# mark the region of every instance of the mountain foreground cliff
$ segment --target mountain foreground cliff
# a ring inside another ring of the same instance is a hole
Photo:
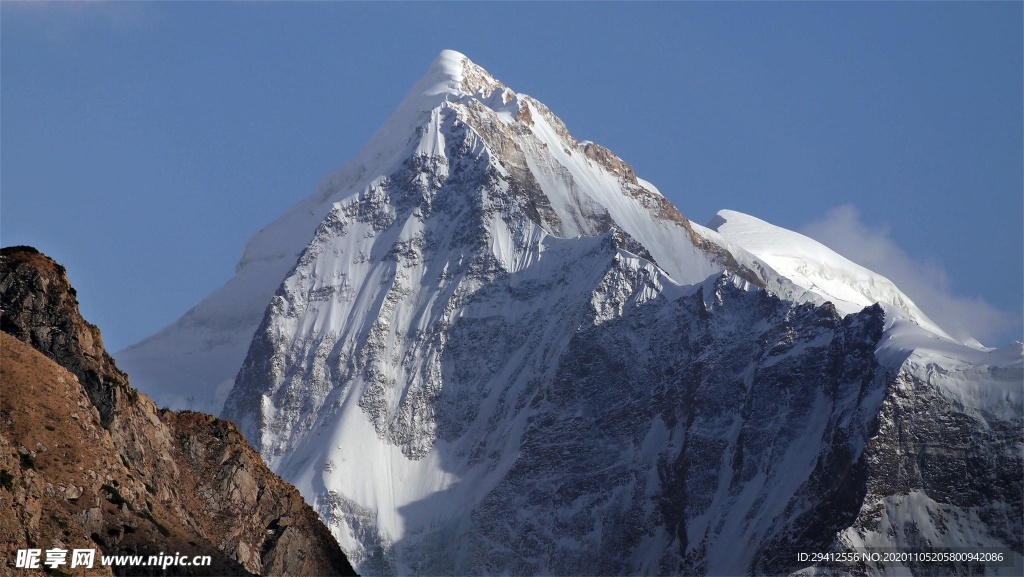
[[[62,266],[27,246],[0,250],[0,383],[0,574],[33,575],[43,570],[56,575],[355,575],[329,531],[296,490],[271,472],[233,424],[201,413],[159,410],[148,397],[135,391],[104,349],[98,329],[80,317],[76,295]],[[94,550],[92,568],[72,567],[70,555],[60,566],[46,567],[44,555],[34,570],[17,567],[17,551],[31,549]],[[100,555],[159,556],[209,557],[210,565],[157,567],[124,565],[102,566]]]
[[[837,568],[799,554],[951,549],[998,551],[1008,560],[981,568],[989,574],[1018,574],[1022,565],[1024,366],[1020,342],[997,350],[950,337],[891,282],[805,237],[734,211],[721,211],[707,228],[691,222],[625,162],[600,145],[575,139],[546,105],[510,89],[460,53],[445,50],[359,154],[248,243],[234,278],[170,327],[117,355],[162,404],[215,410],[235,422],[275,472],[294,483],[319,513],[360,571],[369,574],[771,574],[827,572]],[[929,563],[859,557],[841,570],[856,574],[931,573]],[[187,357],[190,388],[167,380]]]

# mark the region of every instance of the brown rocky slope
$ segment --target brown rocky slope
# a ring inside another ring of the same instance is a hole
[[[0,250],[0,488],[0,574],[33,574],[30,570],[14,568],[17,549],[96,548],[97,562],[92,572],[64,565],[48,571],[53,574],[96,575],[356,575],[331,534],[294,488],[272,473],[232,423],[199,413],[159,410],[147,396],[137,392],[104,349],[99,331],[79,315],[77,299],[63,267],[29,247],[13,247]],[[154,554],[211,555],[212,566],[184,568],[100,567],[99,554]]]

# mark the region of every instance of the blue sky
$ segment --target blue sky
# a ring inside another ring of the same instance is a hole
[[[814,236],[897,281],[930,314],[962,323],[988,345],[1020,338],[1024,288],[1024,175],[1022,3],[306,3],[20,3],[0,2],[0,243],[35,245],[68,267],[87,318],[100,326],[111,351],[132,344],[176,319],[231,276],[246,238],[314,190],[317,181],[355,154],[444,47],[460,50],[511,87],[545,102],[579,139],[593,140],[615,151],[697,223],[705,223],[721,208],[735,209]]]

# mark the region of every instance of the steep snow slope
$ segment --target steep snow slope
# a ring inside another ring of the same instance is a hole
[[[266,306],[283,277],[294,265],[296,254],[283,254],[256,262],[242,260],[234,277],[175,322],[152,336],[115,354],[118,363],[131,375],[139,390],[149,395],[158,406],[179,410],[186,409],[215,414],[219,413],[228,394]],[[296,243],[296,251],[301,250],[301,245]]]
[[[1011,418],[1016,407],[1021,406],[1024,390],[1012,379],[990,377],[1022,365],[1022,344],[1015,343],[999,349],[988,349],[972,338],[959,343],[934,323],[888,279],[852,262],[812,239],[736,211],[722,210],[708,226],[731,242],[759,258],[795,284],[828,299],[841,313],[850,314],[874,303],[881,303],[887,319],[883,340],[876,354],[883,363],[894,368],[901,367],[944,391],[951,401],[971,410],[985,410],[1004,418]],[[941,375],[934,370],[942,366]]]
[[[736,245],[757,256],[779,273],[801,287],[821,295],[830,301],[844,314],[855,312],[876,302],[891,305],[916,324],[937,335],[953,339],[932,321],[904,294],[888,279],[851,261],[812,239],[745,214],[729,210],[722,210],[717,213],[708,226]],[[981,347],[973,339],[968,345]]]

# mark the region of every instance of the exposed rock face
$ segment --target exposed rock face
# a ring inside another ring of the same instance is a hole
[[[522,410],[526,423],[515,464],[470,514],[474,528],[463,547],[493,549],[488,571],[510,570],[513,574],[745,574],[750,567],[771,557],[771,549],[758,547],[788,532],[801,535],[801,547],[825,550],[832,533],[853,520],[865,489],[859,456],[887,378],[872,354],[884,321],[877,307],[841,320],[829,306],[790,308],[785,302],[723,282],[712,288],[707,308],[703,291],[682,298],[638,303],[635,297],[645,279],[636,277],[615,287],[605,285],[595,298],[614,305],[617,290],[627,289],[621,313],[600,313],[575,333],[561,353],[553,379]],[[415,573],[436,573],[438,561],[453,563],[456,572],[467,569],[454,554],[446,558],[421,551],[438,543],[412,545]],[[824,520],[823,530],[807,531],[814,522]]]
[[[128,377],[116,367],[113,360],[103,347],[98,328],[82,319],[78,311],[76,292],[67,281],[64,267],[32,249],[26,247],[22,250],[4,249],[3,277],[0,281],[0,293],[3,297],[3,314],[0,318],[0,330],[10,334],[40,351],[76,375],[101,415],[101,423],[105,426],[112,424],[114,407],[124,403],[123,394],[132,397],[127,401],[133,401],[138,394],[128,386]]]
[[[1020,393],[1022,382],[1020,369],[984,368],[986,374],[958,375],[958,368],[940,364],[917,365],[911,358],[888,389],[877,418],[878,430],[866,448],[863,462],[866,475],[865,494],[854,522],[837,534],[834,542],[838,551],[854,548],[913,550],[948,547],[1001,547],[1014,560],[988,570],[989,574],[1016,575],[1024,573],[1024,475],[1024,416],[1009,396],[997,407],[980,407],[954,398],[942,383],[947,378],[962,389],[1004,380]],[[915,574],[968,574],[962,564],[907,563]],[[878,574],[886,571],[883,563],[860,563],[851,569],[857,574]]]
[[[174,568],[174,575],[351,575],[355,574],[329,532],[295,489],[270,472],[233,424],[199,413],[162,411],[134,389],[103,348],[99,331],[80,317],[75,296],[62,267],[30,248],[4,248],[0,260],[2,372],[3,394],[0,398],[0,498],[4,512],[0,521],[0,544],[4,566],[13,567],[15,552],[21,548],[97,548],[100,554],[156,554],[211,555],[211,567]],[[115,567],[115,574],[164,574],[160,569]],[[96,575],[111,574],[97,562]]]

